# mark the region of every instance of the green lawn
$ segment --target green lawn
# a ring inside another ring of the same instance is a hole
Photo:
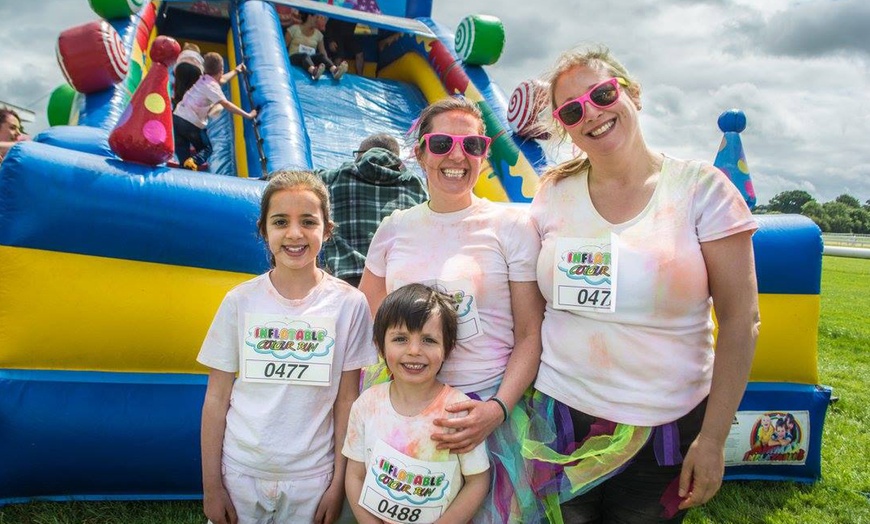
[[[823,262],[821,319],[819,331],[819,360],[821,383],[833,387],[833,395],[838,399],[829,409],[824,430],[822,457],[823,479],[812,485],[777,482],[728,482],[708,506],[690,511],[686,523],[761,523],[780,524],[803,523],[870,523],[870,382],[870,260],[825,257]],[[199,501],[185,502],[100,502],[78,503],[31,503],[0,508],[0,524],[203,524],[205,520],[202,516]]]

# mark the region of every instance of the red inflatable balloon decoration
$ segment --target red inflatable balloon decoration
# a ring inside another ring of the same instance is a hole
[[[107,21],[94,21],[63,31],[59,36],[56,50],[58,63],[67,81],[78,91],[86,94],[98,92],[109,88],[126,77],[129,65],[129,58],[119,34]]]
[[[180,52],[180,45],[172,38],[161,36],[155,39],[151,47],[150,54],[152,61],[151,67],[133,95],[129,104],[116,127],[109,136],[109,144],[112,150],[124,160],[153,165],[157,165],[168,161],[174,153],[174,145],[172,121],[172,110],[167,89],[168,77],[168,67],[176,58]]]

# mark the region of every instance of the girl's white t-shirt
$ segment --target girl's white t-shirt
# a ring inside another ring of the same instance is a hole
[[[644,210],[631,221],[612,225],[597,213],[589,196],[587,173],[544,184],[531,205],[531,215],[543,240],[537,267],[537,280],[547,303],[542,330],[543,354],[535,388],[580,411],[617,422],[651,427],[673,421],[690,411],[709,393],[713,363],[713,328],[709,282],[700,244],[758,228],[749,210],[737,189],[722,172],[708,164],[665,158],[653,196]],[[617,282],[615,312],[568,311],[554,308],[553,288],[556,244],[558,238],[604,238],[609,242],[611,233],[618,235]]]
[[[443,289],[455,298],[460,325],[460,338],[438,376],[440,381],[468,393],[480,391],[500,383],[514,345],[510,282],[533,282],[540,241],[525,209],[474,197],[470,207],[453,213],[434,213],[426,203],[404,210],[397,210],[383,220],[372,241],[366,259],[366,268],[375,275],[385,278],[387,293],[405,284],[418,282],[430,285],[435,279]]]
[[[293,385],[247,382],[236,378],[227,414],[222,459],[232,469],[254,477],[271,480],[297,479],[318,476],[331,472],[334,465],[334,427],[333,406],[337,395],[342,372],[359,369],[377,362],[377,355],[372,342],[372,322],[365,296],[355,288],[340,280],[325,274],[320,282],[303,299],[291,300],[279,295],[267,273],[241,284],[230,291],[221,304],[203,343],[197,361],[208,367],[232,373],[239,373],[241,352],[245,337],[246,314],[265,315],[281,315],[292,319],[318,317],[334,318],[336,331],[334,351],[329,386]]]

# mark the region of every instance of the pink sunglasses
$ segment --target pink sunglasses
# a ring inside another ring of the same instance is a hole
[[[585,115],[585,103],[589,102],[596,107],[600,109],[605,109],[614,105],[619,99],[619,85],[627,86],[628,82],[624,79],[620,77],[615,77],[604,81],[594,86],[588,91],[582,95],[566,102],[553,111],[553,116],[558,120],[566,127],[573,127],[579,124],[583,119]]]
[[[427,133],[421,137],[421,144],[425,143],[428,151],[435,156],[444,156],[449,154],[455,147],[457,142],[461,144],[462,149],[466,155],[477,158],[486,156],[491,141],[491,137],[480,135],[453,135],[442,133]]]

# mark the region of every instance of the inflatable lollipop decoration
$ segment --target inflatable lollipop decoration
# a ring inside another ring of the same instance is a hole
[[[134,93],[130,102],[119,122],[109,137],[109,144],[112,150],[124,160],[153,165],[164,163],[171,158],[174,152],[174,144],[172,122],[172,110],[167,89],[168,77],[168,67],[176,58],[180,52],[180,45],[172,38],[161,36],[154,40],[150,53],[152,64],[150,69]]]
[[[509,125],[516,135],[524,138],[541,139],[546,139],[550,136],[540,117],[541,113],[547,108],[547,94],[548,90],[546,82],[536,79],[532,79],[521,82],[511,95],[508,106],[507,117]]]
[[[722,113],[718,120],[718,125],[724,135],[714,162],[715,166],[724,172],[739,190],[750,209],[754,209],[756,202],[756,196],[750,175],[739,133],[746,128],[746,118],[744,113],[737,109],[732,109]]]
[[[454,46],[457,54],[464,63],[471,65],[492,65],[500,58],[505,44],[505,33],[503,24],[497,17],[486,15],[471,15],[466,17],[460,22],[455,35]]]
[[[68,29],[61,33],[58,39],[56,51],[59,65],[66,80],[79,92],[87,94],[98,92],[109,88],[121,81],[127,75],[129,64],[126,50],[117,31],[107,21],[95,21]]]
[[[141,9],[146,0],[88,0],[93,11],[103,18],[110,19],[124,18],[136,13]]]

